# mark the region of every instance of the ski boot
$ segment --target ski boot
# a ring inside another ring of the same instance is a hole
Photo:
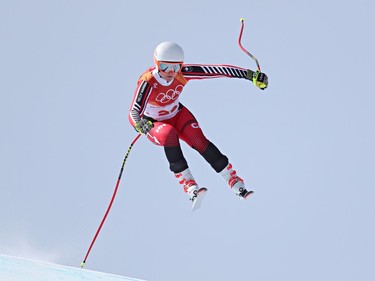
[[[194,180],[190,180],[190,181],[185,182],[183,188],[184,191],[188,196],[190,200],[194,201],[194,200],[197,196],[199,189],[199,188],[197,184]]]
[[[200,188],[192,176],[190,171],[191,170],[187,169],[179,173],[174,174],[179,181],[180,185],[182,185],[184,191],[192,202],[192,210],[195,210],[199,208],[206,192],[207,188],[204,187]]]
[[[247,199],[250,195],[254,193],[253,191],[248,191],[245,187],[243,180],[239,177],[235,175],[233,176],[232,176],[228,182],[229,185],[236,195],[240,197],[240,199]]]
[[[223,169],[220,173],[228,184],[230,188],[234,191],[236,195],[240,197],[240,199],[246,199],[254,192],[252,191],[248,191],[245,187],[244,182],[237,174],[235,170],[233,170],[232,164],[229,163],[226,168]]]
[[[193,201],[197,196],[201,190],[203,188],[199,188],[199,187],[191,173],[189,168],[188,168],[183,171],[179,173],[175,173],[175,177],[179,180],[179,184],[183,187],[184,192],[188,195],[189,199]]]

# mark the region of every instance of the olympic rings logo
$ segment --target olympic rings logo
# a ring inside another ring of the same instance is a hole
[[[182,91],[183,87],[182,85],[178,85],[175,89],[170,89],[165,93],[159,93],[156,98],[156,102],[157,101],[164,104],[167,103],[168,103],[177,99]]]

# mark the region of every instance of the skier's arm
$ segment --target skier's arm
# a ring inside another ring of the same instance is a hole
[[[229,65],[209,65],[189,64],[185,64],[182,68],[181,72],[187,80],[205,79],[226,77],[231,78],[242,78],[250,80],[260,89],[265,89],[268,84],[268,80],[267,75],[258,71],[253,71],[249,69],[246,69],[235,66]]]
[[[135,91],[132,104],[129,113],[129,120],[132,126],[136,127],[138,122],[139,123],[142,119],[143,113],[145,108],[147,99],[152,90],[152,88],[147,82],[147,81],[140,80]]]
[[[189,80],[201,79],[220,78],[224,77],[235,78],[246,78],[247,72],[249,70],[231,65],[211,65],[189,64],[184,64],[181,71],[185,78]]]

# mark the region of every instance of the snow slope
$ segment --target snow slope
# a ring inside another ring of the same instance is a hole
[[[84,269],[65,266],[43,262],[24,259],[2,255],[0,255],[0,281],[74,281],[81,281],[85,280],[96,281],[98,280],[103,281],[141,281],[143,280],[98,272],[92,271]]]

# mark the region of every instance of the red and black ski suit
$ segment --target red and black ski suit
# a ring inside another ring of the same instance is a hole
[[[147,135],[148,139],[157,145],[163,146],[170,166],[170,170],[175,173],[179,173],[188,168],[187,162],[183,155],[180,145],[179,139],[183,140],[190,146],[199,152],[213,168],[216,172],[220,172],[228,165],[228,158],[220,152],[218,148],[205,137],[196,119],[188,109],[180,103],[179,98],[184,86],[191,80],[226,77],[233,78],[246,78],[247,69],[229,65],[202,65],[184,64],[181,70],[171,82],[167,82],[161,78],[156,69],[152,67],[142,74],[138,81],[129,113],[129,120],[132,126],[137,122],[143,118],[151,120],[154,126]]]

